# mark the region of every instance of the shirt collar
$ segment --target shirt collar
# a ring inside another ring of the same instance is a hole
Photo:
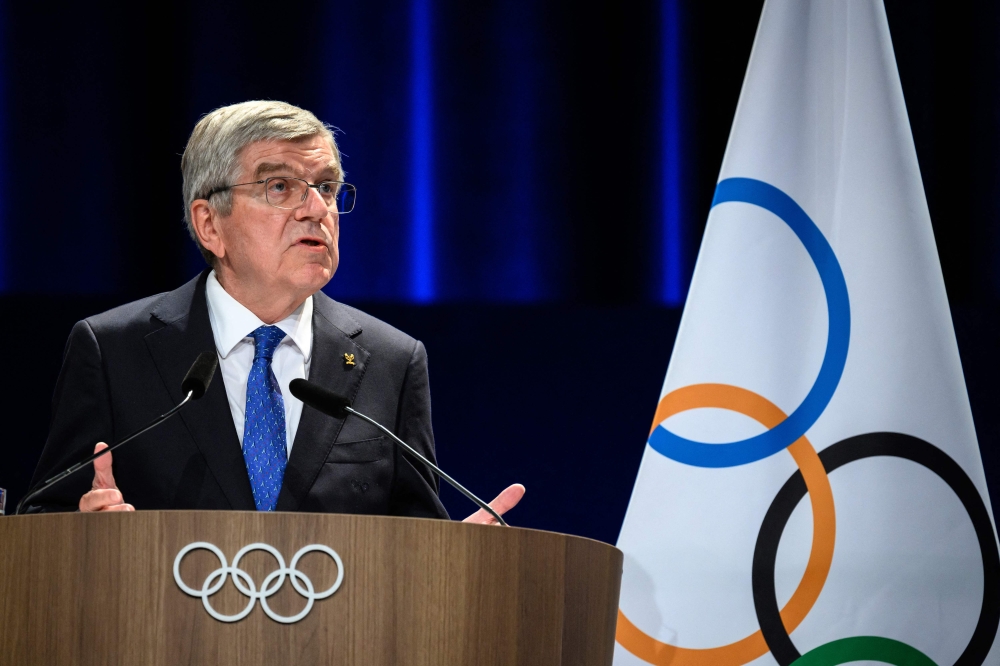
[[[222,358],[226,358],[238,344],[250,335],[257,328],[266,324],[228,293],[219,282],[213,269],[207,278],[206,291],[210,321],[218,353]],[[299,348],[305,362],[310,360],[312,345],[312,329],[313,297],[309,296],[304,303],[284,319],[273,324],[286,333],[286,339]]]

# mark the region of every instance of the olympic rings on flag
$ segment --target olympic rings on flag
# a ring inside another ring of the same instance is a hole
[[[804,400],[792,414],[762,434],[740,441],[724,444],[708,444],[687,439],[674,434],[662,427],[654,429],[648,440],[649,446],[661,454],[678,462],[695,466],[715,468],[743,465],[768,457],[787,447],[806,433],[826,408],[838,385],[846,363],[850,334],[850,308],[846,281],[836,256],[823,234],[807,214],[791,197],[772,185],[750,178],[729,178],[718,183],[712,206],[728,202],[742,202],[756,205],[769,211],[785,222],[802,243],[816,267],[824,289],[828,312],[828,338],[824,358],[815,382]]]
[[[774,498],[759,531],[752,564],[752,587],[759,631],[731,644],[707,649],[684,648],[660,642],[635,626],[619,608],[616,641],[631,653],[652,664],[675,666],[741,666],[770,652],[781,666],[835,666],[857,660],[876,660],[899,666],[935,666],[931,659],[911,646],[889,638],[862,636],[834,640],[801,655],[789,637],[813,607],[825,583],[832,560],[836,528],[834,504],[828,474],[848,462],[875,456],[894,456],[917,462],[937,474],[956,493],[971,518],[983,557],[984,595],[978,623],[971,639],[954,666],[980,666],[989,653],[1000,625],[1000,558],[989,513],[978,490],[961,467],[944,452],[926,441],[896,433],[867,433],[838,442],[817,455],[805,434],[826,408],[836,390],[845,367],[850,337],[850,307],[845,278],[832,248],[804,210],[784,192],[762,181],[733,177],[719,182],[712,206],[727,202],[746,202],[766,209],[784,221],[800,240],[817,268],[827,301],[829,326],[826,350],[818,376],[803,402],[788,416],[766,398],[743,388],[720,384],[699,384],[674,390],[660,400],[647,443],[661,455],[684,464],[710,468],[730,467],[751,463],[788,448],[799,468]],[[812,505],[813,539],[806,571],[785,607],[779,611],[775,590],[774,571],[780,538],[793,511],[807,491]],[[749,416],[768,428],[763,434],[728,444],[706,444],[672,434],[662,424],[673,414],[705,407],[728,409]]]
[[[954,666],[977,666],[982,664],[991,648],[1000,623],[1000,558],[989,514],[980,494],[961,466],[940,449],[921,439],[900,433],[880,432],[853,436],[828,447],[818,454],[827,474],[848,463],[875,456],[893,456],[916,462],[938,475],[955,493],[968,513],[977,537],[983,562],[984,594],[978,623],[968,645]],[[833,650],[821,645],[802,657],[790,639],[783,614],[778,613],[773,574],[780,538],[793,511],[808,489],[800,472],[796,472],[776,495],[761,525],[753,558],[752,581],[755,608],[761,630],[772,654],[780,666],[805,666],[831,666],[847,662],[834,659]],[[915,649],[902,643],[874,637],[858,637],[836,641],[841,660],[883,660],[892,664],[921,663],[917,660],[903,661]]]
[[[832,562],[836,528],[833,497],[828,478],[819,457],[804,435],[788,448],[800,470],[798,479],[804,479],[810,495],[814,528],[811,550],[806,569],[797,588],[780,614],[781,619],[793,631],[812,608],[824,585]],[[650,663],[674,666],[738,666],[749,662],[767,653],[769,648],[761,631],[727,645],[705,649],[682,648],[661,642],[640,631],[619,609],[616,641],[632,653]],[[692,409],[709,407],[727,409],[743,414],[770,428],[782,422],[787,416],[770,401],[748,390],[724,384],[702,384],[685,387],[672,392],[662,399],[656,411],[653,424],[654,430],[670,416]]]

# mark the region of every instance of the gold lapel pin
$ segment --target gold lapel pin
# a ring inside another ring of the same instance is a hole
[[[345,352],[344,357],[345,365],[350,366],[355,366],[355,355],[346,353]]]

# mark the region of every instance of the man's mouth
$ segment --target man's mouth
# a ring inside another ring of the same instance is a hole
[[[325,243],[313,238],[303,238],[296,242],[310,247],[324,247]]]

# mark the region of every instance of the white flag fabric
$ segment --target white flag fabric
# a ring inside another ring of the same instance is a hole
[[[881,0],[766,0],[677,339],[618,544],[625,554],[615,665],[735,666],[749,663],[816,666],[853,662],[950,666],[1000,665],[996,640],[1000,611],[1000,566],[994,522],[924,192]]]

